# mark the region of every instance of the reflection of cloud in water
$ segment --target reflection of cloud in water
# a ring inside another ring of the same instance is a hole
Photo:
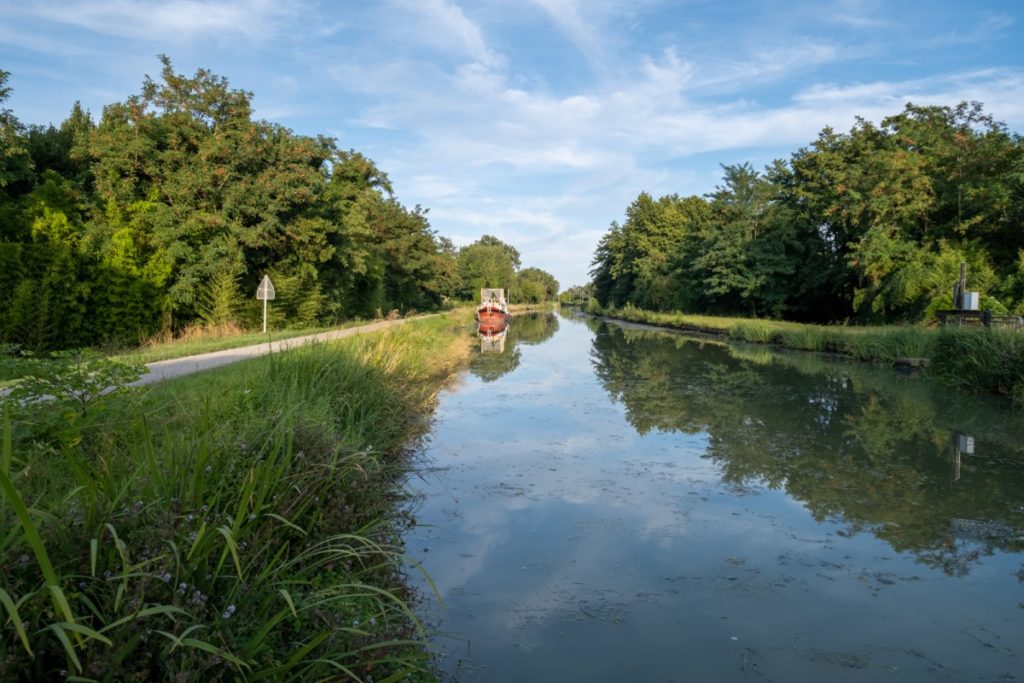
[[[502,616],[511,630],[549,610],[555,612],[567,607],[550,596],[565,592],[581,566],[592,564],[598,557],[611,555],[624,534],[667,551],[687,532],[688,511],[718,479],[718,469],[698,456],[706,446],[705,438],[689,436],[686,444],[675,443],[659,450],[659,458],[647,453],[641,460],[629,454],[638,435],[586,433],[551,440],[550,435],[522,435],[483,453],[471,448],[468,442],[456,445],[447,439],[442,450],[456,454],[459,464],[454,470],[438,472],[428,494],[436,500],[451,499],[447,491],[458,499],[459,515],[445,520],[451,535],[459,538],[460,554],[451,555],[444,549],[433,549],[427,565],[444,597],[459,589],[486,570],[493,551],[524,534],[523,519],[549,519],[556,509],[577,519],[561,546],[567,553],[539,586],[526,586],[520,594],[511,597],[515,606]]]
[[[607,332],[595,339],[583,325],[565,324],[552,344],[524,345],[519,367],[492,383],[467,375],[458,391],[444,396],[427,455],[450,469],[427,476],[421,520],[436,526],[416,528],[408,547],[432,575],[450,609],[438,622],[442,630],[461,630],[492,675],[531,666],[549,674],[567,661],[598,677],[614,670],[615,658],[624,651],[663,680],[679,669],[676,656],[657,669],[650,653],[731,655],[718,647],[739,631],[766,671],[800,638],[803,653],[856,648],[883,661],[892,643],[959,673],[952,649],[936,643],[962,642],[963,619],[984,620],[1004,642],[1011,636],[1017,609],[1004,595],[1018,587],[1013,541],[1022,501],[1019,461],[1004,446],[979,442],[986,458],[964,458],[960,480],[951,481],[947,433],[964,412],[937,421],[942,402],[898,387],[874,389],[873,378],[825,367],[820,379],[769,360],[755,365],[722,348],[701,349],[678,340]],[[986,417],[989,409],[970,413],[974,431],[1013,445],[1017,431]],[[920,662],[909,654],[898,660],[912,678],[923,678]],[[723,678],[715,656],[708,655],[707,680]],[[971,642],[961,661],[992,654]],[[961,581],[966,571],[978,571],[985,581]],[[847,674],[822,664],[816,673]],[[772,680],[794,679],[777,668]]]

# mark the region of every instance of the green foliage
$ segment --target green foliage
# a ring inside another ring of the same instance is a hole
[[[592,282],[581,286],[572,286],[563,291],[559,295],[559,302],[565,304],[584,304],[590,300],[594,295],[594,286]]]
[[[559,291],[559,285],[556,279],[549,273],[538,268],[531,267],[520,270],[517,276],[515,285],[512,289],[511,300],[516,303],[542,303],[555,300]]]
[[[21,181],[27,180],[31,176],[32,160],[21,136],[21,124],[9,109],[2,106],[10,95],[11,89],[7,84],[10,73],[0,69],[0,199],[9,187]]]
[[[4,374],[19,379],[0,400],[5,414],[11,419],[31,426],[36,435],[55,439],[63,445],[74,445],[80,441],[87,424],[95,424],[102,416],[113,417],[111,407],[116,400],[128,392],[127,386],[141,376],[142,365],[125,360],[113,360],[81,349],[42,356],[29,353],[9,355],[0,359]]]
[[[1024,141],[984,113],[979,103],[961,103],[955,107],[911,106],[876,125],[860,119],[847,135],[825,128],[814,142],[759,174],[747,164],[725,166],[723,182],[707,199],[670,196],[655,200],[644,192],[627,209],[624,224],[614,223],[596,248],[591,275],[600,305],[618,307],[628,303],[652,310],[680,309],[690,313],[739,314],[810,321],[919,322],[950,305],[949,294],[963,260],[969,265],[969,288],[983,292],[983,308],[995,311],[1024,311],[1024,290],[1020,255],[1024,246]]]
[[[200,314],[204,323],[212,327],[233,325],[238,322],[240,310],[243,304],[243,299],[238,285],[239,269],[226,265],[212,275],[207,285],[204,300],[199,308]]]
[[[460,296],[466,300],[477,300],[481,288],[497,288],[510,289],[515,281],[520,262],[519,253],[515,248],[489,235],[484,235],[479,240],[459,250],[457,258],[458,273],[462,286]]]
[[[65,348],[87,344],[133,344],[157,333],[175,333],[196,325],[260,324],[252,293],[265,273],[278,274],[285,297],[271,309],[277,324],[316,325],[390,309],[436,310],[461,287],[451,244],[434,234],[422,208],[405,209],[393,196],[388,177],[360,152],[338,150],[332,138],[301,136],[281,126],[252,119],[251,93],[231,88],[226,79],[200,68],[192,77],[176,73],[169,58],[162,56],[159,78],[146,78],[138,94],[105,107],[98,124],[77,103],[61,127],[22,127],[7,109],[0,110],[0,256],[5,267],[0,283],[10,285],[0,295],[0,342],[11,341],[35,348]],[[25,260],[37,246],[44,252],[40,269]],[[7,97],[6,72],[0,72],[0,104]]]

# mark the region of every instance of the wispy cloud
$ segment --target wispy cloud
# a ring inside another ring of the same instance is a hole
[[[265,38],[272,34],[279,21],[292,15],[298,6],[293,2],[273,0],[173,0],[155,3],[138,0],[113,0],[105,2],[40,2],[22,7],[22,11],[48,21],[75,26],[101,34],[137,40],[171,40],[184,42],[204,37],[231,35],[241,35],[249,39]]]
[[[834,2],[816,6],[813,11],[816,17],[824,22],[855,29],[877,29],[886,27],[890,24],[885,18],[885,8],[881,6],[878,0],[838,0]]]
[[[479,25],[470,20],[458,5],[450,0],[393,0],[393,6],[399,13],[413,19],[399,22],[394,26],[404,28],[403,32],[407,39],[444,51],[454,50],[475,62],[488,67],[499,67],[502,62],[502,57],[489,46]]]
[[[533,2],[544,10],[553,22],[582,55],[596,72],[602,72],[606,69],[610,59],[610,55],[607,45],[609,41],[596,24],[588,21],[584,16],[584,7],[593,7],[594,3],[586,3],[579,0],[533,0]]]
[[[902,81],[877,81],[847,85],[817,84],[795,95],[793,101],[803,108],[831,111],[842,109],[868,116],[876,112],[893,113],[905,103],[952,105],[964,100],[984,101],[988,110],[1001,117],[1017,121],[1024,119],[1024,71],[1017,69],[983,69]]]
[[[965,30],[959,29],[943,33],[929,40],[927,44],[933,47],[944,47],[982,43],[992,40],[1006,29],[1014,25],[1015,19],[1010,15],[999,13],[985,12],[980,15],[980,21],[974,26]]]

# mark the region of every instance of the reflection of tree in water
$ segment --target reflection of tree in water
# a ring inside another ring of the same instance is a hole
[[[509,325],[504,350],[500,352],[475,353],[470,362],[469,371],[486,382],[494,381],[516,369],[521,361],[520,343],[527,344],[539,344],[551,338],[558,329],[558,318],[552,314],[527,314],[514,316]]]
[[[551,338],[559,328],[559,321],[557,316],[551,313],[533,313],[513,316],[517,341],[527,344],[539,344]]]
[[[920,561],[953,574],[966,574],[977,559],[998,550],[1024,553],[1024,423],[1010,407],[984,399],[946,394],[924,382],[901,380],[891,371],[855,364],[830,363],[809,354],[785,354],[686,339],[680,335],[604,325],[595,337],[592,355],[597,374],[612,397],[625,406],[627,418],[638,432],[661,431],[707,432],[710,442],[706,456],[721,464],[723,482],[741,486],[760,481],[803,502],[815,519],[843,521],[852,533],[867,529],[899,550],[913,552]],[[976,436],[976,454],[962,456],[958,479],[954,478],[955,442],[959,431]]]

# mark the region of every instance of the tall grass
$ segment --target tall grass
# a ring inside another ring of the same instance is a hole
[[[933,371],[943,382],[964,388],[979,389],[1009,396],[1018,405],[1024,406],[1024,334],[1010,331],[969,328],[959,328],[942,331],[933,359]]]
[[[823,326],[772,320],[689,315],[676,312],[664,313],[647,311],[628,305],[621,309],[596,307],[593,312],[615,318],[716,335],[739,341],[770,344],[801,350],[837,353],[866,361],[889,362],[901,357],[930,357],[934,350],[939,331],[918,326],[855,327],[851,326]]]
[[[622,308],[603,309],[592,302],[590,312],[619,319],[674,328],[751,343],[773,344],[792,349],[839,354],[863,361],[889,363],[904,357],[930,359],[928,374],[942,382],[967,389],[999,393],[1011,397],[1016,403],[1024,405],[1024,335],[1013,332],[980,328],[959,328],[942,330],[911,325],[875,326],[871,327],[810,325],[782,321],[686,315],[677,312],[663,313],[642,310],[629,305]]]
[[[407,443],[421,431],[437,390],[465,355],[468,345],[460,321],[435,317],[393,330],[309,347],[158,385],[145,395],[113,396],[98,418],[74,420],[74,429],[53,430],[47,406],[5,406],[0,456],[0,680],[415,680],[433,677],[402,575],[412,567],[404,562],[395,512]]]

